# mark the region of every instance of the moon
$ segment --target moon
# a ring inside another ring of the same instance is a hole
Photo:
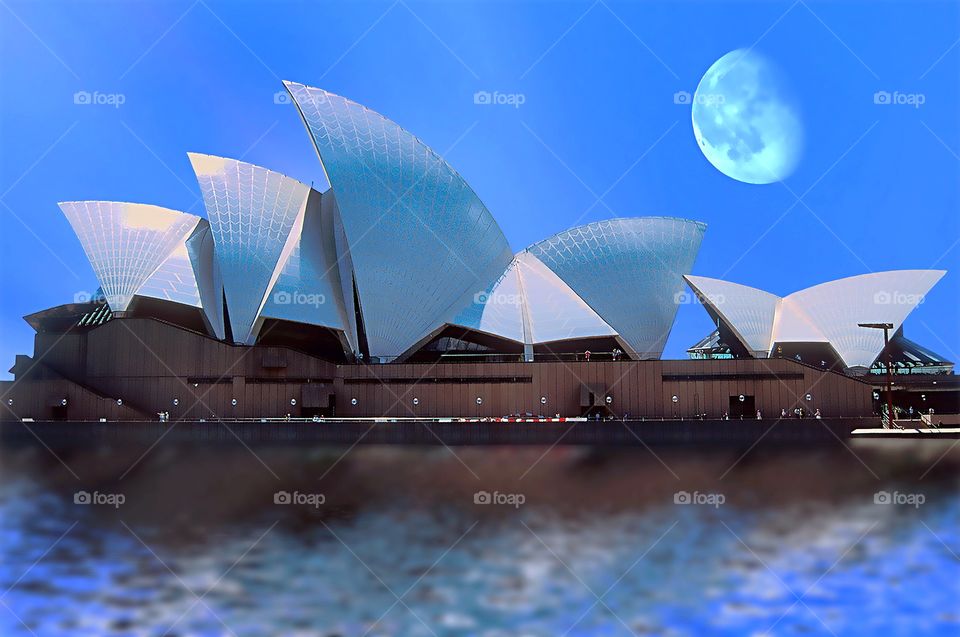
[[[750,184],[768,184],[783,180],[792,174],[800,160],[803,148],[803,128],[797,104],[780,69],[766,57],[750,50],[737,49],[723,56],[708,69],[701,80],[692,99],[692,123],[695,136],[701,150],[709,162],[720,171],[733,179]]]

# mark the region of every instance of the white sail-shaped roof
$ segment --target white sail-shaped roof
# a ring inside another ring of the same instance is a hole
[[[525,306],[529,320],[529,343],[535,344],[587,337],[616,335],[615,331],[558,276],[531,253],[524,251],[517,258],[524,294]]]
[[[892,334],[899,329],[906,317],[921,303],[928,292],[946,273],[941,270],[902,270],[865,274],[824,283],[792,294],[784,299],[800,306],[849,367],[869,367],[883,350],[883,334],[881,330],[861,328],[857,323],[893,323]],[[784,340],[790,333],[777,333],[776,338]]]
[[[262,311],[262,316],[321,326],[344,331],[352,348],[356,350],[355,330],[351,330],[351,316],[347,314],[340,273],[341,261],[338,257],[335,236],[335,207],[322,205],[322,198],[330,197],[333,193],[323,194],[311,189],[301,230],[297,230],[298,238],[292,251],[284,263]]]
[[[703,223],[682,219],[662,217],[640,217],[601,221],[570,229],[531,246],[528,250],[554,272],[620,336],[636,358],[659,358],[671,330],[678,306],[675,300],[684,290],[683,276],[691,271],[706,227]]]
[[[503,275],[490,290],[475,295],[474,303],[455,319],[453,323],[530,345],[578,338],[616,335],[615,331],[600,318],[572,289],[538,259],[526,250],[516,256]]]
[[[772,352],[774,345],[779,342],[806,342],[813,343],[818,342],[825,343],[829,340],[820,327],[807,312],[802,302],[789,296],[779,300],[777,311],[772,324],[771,335],[767,349]]]
[[[521,343],[527,342],[529,332],[524,301],[524,290],[520,277],[520,267],[517,257],[509,265],[501,277],[486,290],[479,291],[475,294],[471,304],[463,310],[452,320],[453,324],[492,334]]]
[[[187,249],[185,238],[140,288],[137,295],[151,297],[196,307],[200,307],[201,303],[199,291]]]
[[[227,311],[234,342],[252,344],[256,339],[261,312],[286,260],[297,245],[304,218],[310,187],[292,178],[249,163],[214,156],[190,153],[190,158],[198,179],[206,208],[227,306]]]
[[[817,285],[794,293],[782,298],[753,288],[705,277],[686,276],[687,281],[718,321],[723,321],[753,354],[763,352],[768,356],[778,343],[797,343],[816,342],[829,343],[848,367],[870,367],[883,350],[883,334],[881,330],[858,327],[860,323],[888,323],[893,325],[892,333],[899,329],[904,321],[946,272],[939,270],[902,270],[859,275]]]
[[[186,242],[186,247],[196,282],[203,312],[208,328],[218,339],[225,340],[224,305],[223,284],[219,264],[214,253],[214,242],[209,222],[202,218],[196,229]]]
[[[81,242],[86,255],[99,281],[110,309],[118,314],[126,311],[133,297],[182,244],[198,224],[200,218],[193,215],[152,205],[120,202],[84,201],[80,202],[63,202],[59,204]]]
[[[370,354],[375,357],[398,357],[415,343],[459,314],[478,290],[482,290],[504,272],[513,255],[498,225],[475,193],[447,162],[413,135],[376,112],[330,92],[290,82],[285,83],[312,138],[336,197],[350,250]]]
[[[336,269],[339,275],[340,287],[342,292],[344,320],[347,327],[346,337],[355,354],[360,352],[357,319],[358,312],[354,297],[355,274],[349,245],[336,201],[335,193],[330,188],[324,195],[321,202],[326,231],[328,219],[332,224],[331,235],[333,239],[333,250],[337,257],[336,262]]]
[[[688,275],[684,277],[700,300],[714,315],[722,318],[749,351],[755,354],[762,352],[764,357],[769,352],[772,329],[780,297],[755,288],[726,281],[698,276]]]

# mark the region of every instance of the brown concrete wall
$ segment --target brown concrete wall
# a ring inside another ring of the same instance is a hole
[[[115,319],[90,332],[87,338],[88,351],[85,382],[96,390],[112,396],[120,396],[147,413],[169,411],[171,418],[248,417],[279,417],[291,412],[290,398],[300,401],[300,386],[305,378],[331,387],[337,366],[299,352],[282,348],[234,346],[151,319]]]
[[[103,417],[112,420],[133,420],[142,419],[146,416],[126,405],[118,405],[115,399],[100,396],[68,380],[62,380],[22,381],[0,381],[0,396],[4,396],[0,405],[0,420],[20,420],[24,418],[32,418],[36,420],[47,420],[56,417],[79,420],[98,420]],[[67,399],[67,405],[57,410],[55,406],[63,399]]]
[[[151,319],[115,319],[79,338],[44,339],[43,363],[54,369],[84,370],[75,380],[109,402],[121,397],[125,405],[149,416],[167,410],[173,419],[223,417],[252,418],[302,415],[303,384],[321,385],[323,394],[334,392],[337,416],[443,417],[448,416],[500,416],[516,413],[580,415],[581,384],[598,388],[612,397],[610,408],[616,414],[647,418],[691,418],[701,413],[715,419],[728,410],[730,396],[752,395],[766,418],[801,405],[810,413],[819,408],[825,417],[868,416],[872,413],[871,386],[855,379],[801,365],[790,360],[670,361],[627,361],[354,365],[338,366],[289,349],[233,346]],[[2,390],[37,407],[39,414],[63,389],[53,382],[18,382]],[[100,403],[81,410],[70,409],[70,418],[99,419],[104,408]]]
[[[616,414],[652,418],[688,418],[704,413],[716,419],[728,411],[730,396],[754,395],[757,407],[768,417],[778,416],[782,407],[790,412],[799,405],[811,414],[818,407],[825,416],[855,416],[872,414],[870,386],[839,374],[824,372],[787,360],[675,361],[632,361],[457,364],[409,364],[378,366],[342,366],[336,388],[338,416],[499,416],[515,413],[578,415],[581,411],[580,400],[581,384],[602,388],[612,399],[610,407]],[[473,380],[481,375],[493,381]]]

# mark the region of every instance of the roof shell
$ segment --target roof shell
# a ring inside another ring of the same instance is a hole
[[[333,208],[322,206],[322,198],[330,196],[311,190],[302,226],[293,249],[283,264],[279,275],[268,297],[261,314],[268,317],[321,326],[348,332],[351,322],[345,310],[340,274],[340,261],[337,255],[334,232]],[[355,347],[355,340],[348,337],[348,341]]]
[[[785,297],[784,301],[797,304],[841,356],[848,367],[869,367],[883,350],[883,331],[858,327],[858,323],[893,323],[892,333],[898,330],[908,315],[923,302],[925,295],[946,273],[942,270],[901,270],[869,273],[828,282],[805,289]],[[780,330],[775,335],[775,340],[783,340],[795,336],[790,331]]]
[[[197,283],[192,266],[186,243],[188,235],[163,262],[149,279],[138,290],[137,295],[151,297],[195,307],[201,307],[201,301]]]
[[[154,205],[123,202],[91,201],[73,201],[58,204],[74,230],[99,281],[112,312],[125,312],[134,296],[184,243],[200,221],[200,217]],[[191,284],[188,280],[185,284],[188,296]]]
[[[608,325],[559,277],[531,253],[524,251],[516,256],[504,273],[490,289],[476,295],[473,304],[454,319],[453,323],[527,344],[538,344],[587,337],[616,335],[615,331]]]
[[[685,277],[698,296],[706,303],[710,312],[724,322],[751,351],[769,355],[777,343],[810,342],[829,342],[848,367],[869,367],[883,350],[883,334],[882,330],[862,328],[859,323],[889,323],[893,325],[892,333],[899,329],[906,318],[923,300],[926,294],[946,273],[941,270],[901,270],[864,274],[831,281],[801,290],[782,298],[753,288],[715,279],[690,276]]]
[[[762,352],[764,357],[769,352],[771,335],[780,297],[748,286],[712,278],[688,275],[685,279],[714,318],[721,317],[746,347],[750,351],[756,353]]]
[[[510,246],[490,213],[463,178],[441,157],[420,140],[385,117],[361,105],[321,89],[285,82],[312,138],[327,177],[335,193],[354,268],[370,354],[377,357],[396,357],[465,309],[474,295],[483,291],[506,269],[512,257]]]
[[[218,339],[225,340],[224,298],[222,277],[219,264],[214,254],[214,242],[209,222],[203,218],[193,233],[186,241],[186,247],[196,282],[202,310],[208,328]]]
[[[304,218],[310,187],[285,175],[241,161],[201,154],[189,153],[202,193],[223,285],[234,342],[251,344],[255,341],[261,313],[288,257],[297,245]]]
[[[599,221],[567,230],[535,244],[527,249],[555,273],[620,336],[637,358],[660,358],[672,326],[684,287],[683,275],[690,273],[707,226],[701,222],[669,217],[637,217]]]

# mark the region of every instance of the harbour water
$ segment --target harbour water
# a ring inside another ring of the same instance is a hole
[[[576,447],[326,447],[292,444],[104,444],[45,448],[40,442],[3,447],[0,487],[0,635],[437,635],[738,635],[955,635],[960,633],[960,446],[953,441],[864,440],[829,446],[593,449]]]

